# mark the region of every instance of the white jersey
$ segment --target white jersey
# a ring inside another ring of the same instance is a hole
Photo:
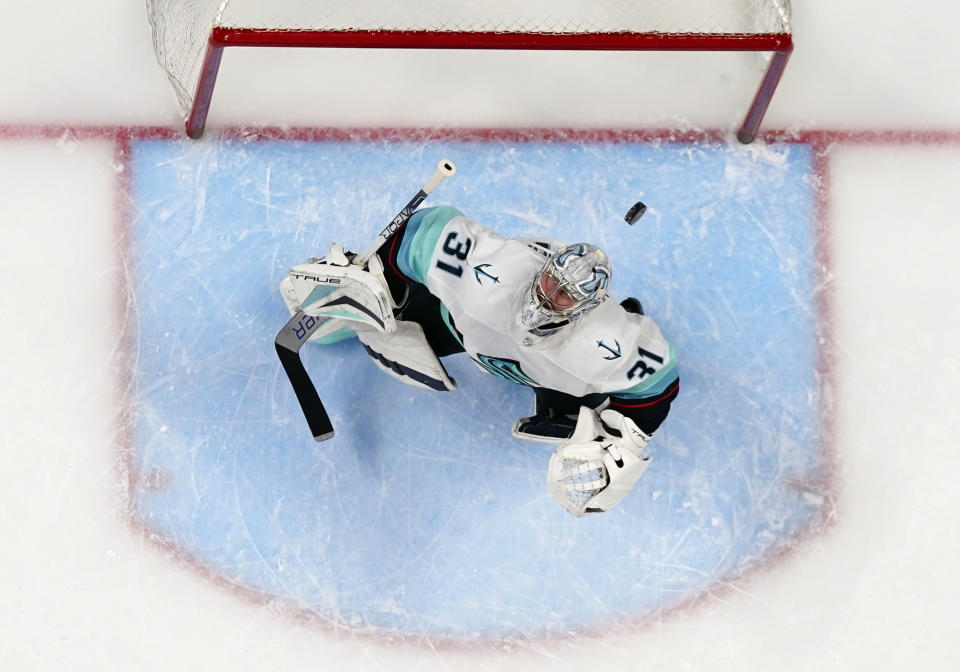
[[[445,321],[470,357],[480,366],[491,373],[527,386],[548,388],[579,397],[595,393],[613,394],[630,399],[658,396],[677,379],[674,351],[650,317],[628,312],[610,297],[570,326],[561,328],[566,332],[540,342],[516,324],[522,302],[550,251],[550,243],[504,238],[467,217],[451,206],[423,210],[409,220],[396,259],[403,274],[425,285],[443,303]]]

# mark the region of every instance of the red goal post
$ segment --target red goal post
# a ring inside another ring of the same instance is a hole
[[[752,51],[772,54],[737,136],[743,144],[753,141],[793,49],[790,0],[275,0],[146,0],[156,54],[178,96],[189,138],[199,138],[203,133],[224,47],[293,47],[639,51]]]

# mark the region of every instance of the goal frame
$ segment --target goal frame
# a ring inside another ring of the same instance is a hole
[[[185,122],[186,134],[196,140],[203,135],[224,49],[228,47],[278,47],[507,50],[632,51],[688,51],[771,52],[771,57],[748,110],[737,132],[737,139],[746,145],[754,140],[793,50],[792,33],[663,33],[659,32],[537,33],[479,31],[461,32],[406,30],[322,30],[239,28],[214,26],[209,36],[191,108]]]

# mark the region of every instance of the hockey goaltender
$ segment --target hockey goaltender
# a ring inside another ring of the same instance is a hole
[[[368,253],[353,256],[334,243],[325,257],[294,267],[279,285],[292,317],[286,328],[301,341],[281,348],[285,330],[278,335],[277,348],[281,356],[307,342],[326,344],[357,336],[374,363],[386,373],[410,385],[448,392],[456,387],[440,359],[464,351],[486,372],[532,388],[535,394],[535,414],[515,421],[511,432],[519,438],[558,444],[548,466],[547,482],[549,490],[568,512],[578,516],[610,510],[626,496],[651,462],[645,450],[679,392],[679,377],[674,350],[634,297],[616,302],[608,291],[612,273],[609,256],[589,243],[564,244],[545,239],[507,239],[449,206],[415,209],[431,189],[426,186]],[[288,367],[295,390],[299,383]]]

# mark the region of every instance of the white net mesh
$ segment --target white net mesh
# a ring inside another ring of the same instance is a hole
[[[587,502],[606,487],[609,481],[605,467],[598,455],[591,458],[585,455],[577,454],[577,447],[573,447],[573,453],[562,445],[552,454],[548,467],[547,486],[554,498],[569,512],[578,516],[583,515]]]
[[[208,38],[218,19],[220,10],[230,0],[146,0],[148,19],[151,25],[154,50],[160,64],[164,69],[175,91],[184,115],[190,110]]]
[[[412,0],[271,0],[146,0],[156,54],[174,86],[185,114],[190,110],[210,31],[215,27],[310,31],[394,30],[444,32],[476,32],[582,34],[619,32],[679,34],[757,34],[790,32],[790,0]]]
[[[282,29],[323,29],[346,30],[378,29],[476,32],[481,31],[573,33],[630,31],[635,32],[784,32],[788,13],[762,11],[778,4],[786,8],[786,3],[771,0],[577,0],[417,0],[413,2],[393,0],[310,1],[266,2],[259,0],[231,0],[225,3],[219,25],[235,27],[261,26]]]

